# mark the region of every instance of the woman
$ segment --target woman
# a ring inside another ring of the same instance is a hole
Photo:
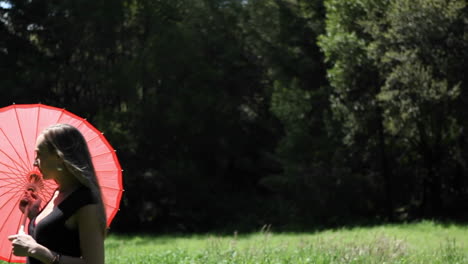
[[[36,149],[37,155],[34,164],[42,173],[44,180],[55,180],[58,185],[58,188],[51,199],[43,209],[39,211],[38,200],[37,196],[27,192],[25,197],[26,203],[20,203],[21,211],[28,211],[28,216],[31,220],[29,226],[29,235],[23,234],[12,235],[8,238],[12,243],[14,254],[18,256],[27,256],[29,264],[58,264],[62,263],[73,264],[104,264],[104,241],[106,230],[106,218],[100,190],[86,141],[81,133],[73,126],[59,123],[48,128],[37,138]],[[25,210],[27,205],[29,210]]]

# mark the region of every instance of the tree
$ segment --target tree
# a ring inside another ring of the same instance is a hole
[[[327,9],[326,33],[320,36],[319,44],[325,55],[325,60],[330,66],[327,74],[332,90],[330,97],[331,107],[336,119],[342,124],[343,134],[343,141],[349,150],[349,165],[365,178],[369,178],[366,183],[374,187],[373,200],[382,200],[386,201],[384,205],[386,217],[392,220],[393,214],[393,184],[389,161],[389,146],[390,140],[383,129],[383,112],[376,96],[380,93],[384,78],[379,72],[378,66],[373,58],[369,57],[367,53],[368,47],[373,39],[365,30],[361,23],[367,19],[370,14],[381,15],[387,1],[345,1],[331,0],[324,3]],[[379,205],[374,205],[370,210],[378,210]],[[385,194],[382,198],[380,193]]]
[[[93,117],[102,106],[118,106],[117,98],[116,79],[114,75],[115,66],[119,61],[121,53],[118,44],[123,22],[122,18],[123,12],[122,1],[83,1],[78,4],[72,1],[31,1],[13,0],[8,2],[9,7],[1,9],[2,21],[0,25],[2,32],[6,37],[2,42],[3,58],[1,68],[6,77],[3,81],[6,87],[14,88],[9,99],[18,102],[38,102],[49,103],[59,106],[72,106],[73,110],[79,112],[83,111]],[[86,110],[77,106],[79,102],[86,105]]]
[[[464,141],[463,122],[457,113],[466,111],[457,103],[461,98],[464,76],[462,68],[466,45],[463,32],[466,18],[466,4],[462,1],[408,1],[404,0],[382,1],[328,1],[327,33],[323,36],[320,43],[331,65],[328,74],[334,93],[332,97],[333,107],[344,125],[347,142],[356,149],[356,140],[360,134],[368,139],[364,146],[377,146],[381,151],[381,173],[384,177],[391,208],[394,198],[398,206],[422,208],[426,216],[440,215],[444,199],[450,197],[453,179],[449,175],[457,168],[463,167],[460,157],[450,153],[461,153],[459,142]],[[398,186],[404,190],[398,197],[393,198],[392,186]],[[390,170],[388,157],[392,157],[391,163],[396,165]]]
[[[462,1],[412,1],[391,1],[384,18],[379,21],[365,24],[374,40],[369,49],[369,54],[378,61],[381,75],[385,77],[385,82],[378,97],[384,110],[384,125],[387,132],[399,138],[399,147],[406,153],[411,152],[416,153],[422,167],[420,197],[412,199],[420,202],[425,215],[440,215],[444,206],[444,197],[451,197],[455,187],[450,175],[461,159],[452,153],[461,153],[458,143],[465,136],[463,132],[463,120],[459,118],[459,113],[466,112],[465,107],[457,106],[464,83],[463,58],[467,45],[462,33],[466,28],[466,11],[466,3]],[[400,166],[411,166],[415,160],[402,158]]]
[[[229,221],[237,221],[241,214],[235,212],[248,211],[250,207],[248,201],[255,194],[257,181],[261,174],[260,169],[253,165],[261,163],[263,152],[268,152],[275,133],[268,130],[270,114],[265,103],[265,86],[262,82],[262,69],[251,50],[244,44],[245,34],[240,22],[240,14],[244,11],[240,1],[142,1],[132,1],[128,29],[133,33],[129,52],[131,57],[127,69],[128,79],[134,78],[133,88],[134,94],[128,102],[131,121],[127,124],[133,132],[133,141],[137,143],[134,151],[136,155],[143,157],[144,162],[135,160],[132,169],[139,179],[129,183],[139,190],[144,190],[145,196],[135,192],[130,198],[134,204],[142,204],[131,211],[146,211],[148,215],[141,220],[149,228],[159,228],[158,224],[167,226],[170,222],[177,222],[182,229],[197,230],[215,226],[222,227]],[[164,211],[162,216],[152,217],[155,211]],[[162,192],[151,192],[152,187]],[[151,179],[150,183],[144,178]]]

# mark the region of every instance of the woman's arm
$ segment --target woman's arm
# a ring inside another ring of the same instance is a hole
[[[104,233],[98,220],[98,209],[97,205],[86,205],[78,210],[74,217],[75,217],[77,223],[77,227],[79,231],[80,243],[82,257],[78,258],[67,256],[61,256],[59,263],[74,264],[104,264],[105,255],[104,252]]]
[[[47,263],[52,264],[56,256],[56,254],[43,246],[37,243],[30,235],[24,234],[13,235],[7,238],[12,242],[13,250],[13,254],[17,256],[28,256],[33,257],[39,260],[43,263]]]
[[[78,210],[76,214],[77,226],[79,230],[81,253],[82,251],[82,257],[80,258],[63,255],[60,256],[60,261],[57,263],[78,264],[104,264],[104,233],[100,225],[97,217],[98,213],[98,207],[95,205],[87,205]],[[46,264],[52,264],[58,254],[54,252],[36,242],[31,236],[24,234],[17,234],[9,237],[9,240],[12,241],[13,249],[13,253],[18,256],[27,256],[35,258]]]
[[[65,263],[76,264],[85,264],[82,258],[71,257],[67,256],[60,256],[56,253],[41,245],[36,242],[30,235],[24,234],[18,234],[16,235],[9,236],[9,240],[12,241],[13,251],[14,255],[28,257],[32,257],[38,260],[42,263],[47,264]]]
[[[105,259],[104,246],[104,229],[103,231],[98,218],[99,213],[98,205],[93,204],[82,207],[78,212],[76,216],[79,232],[82,255],[85,264],[104,264]]]
[[[62,255],[59,256],[58,254],[39,244],[30,236],[26,234],[19,234],[15,235],[9,236],[9,240],[12,241],[14,255],[28,257],[32,257],[38,260],[42,263],[47,264],[67,263],[68,264],[87,264],[82,258],[73,257]]]

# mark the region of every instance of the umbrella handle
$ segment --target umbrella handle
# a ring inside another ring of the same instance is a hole
[[[18,234],[22,234],[21,235],[25,234],[25,226],[22,224],[19,229],[18,232]]]
[[[29,212],[29,203],[25,208],[20,227],[18,231],[18,234],[25,234],[25,226],[26,220],[28,216]]]

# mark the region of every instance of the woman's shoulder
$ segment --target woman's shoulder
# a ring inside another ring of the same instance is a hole
[[[75,198],[73,198],[82,202],[80,203],[89,204],[93,204],[98,203],[98,198],[94,192],[89,188],[83,185],[81,185],[74,193]]]
[[[79,186],[76,190],[71,193],[63,202],[59,204],[59,207],[65,212],[71,213],[71,214],[80,208],[89,204],[97,204],[98,199],[97,198],[89,188],[85,186]]]

